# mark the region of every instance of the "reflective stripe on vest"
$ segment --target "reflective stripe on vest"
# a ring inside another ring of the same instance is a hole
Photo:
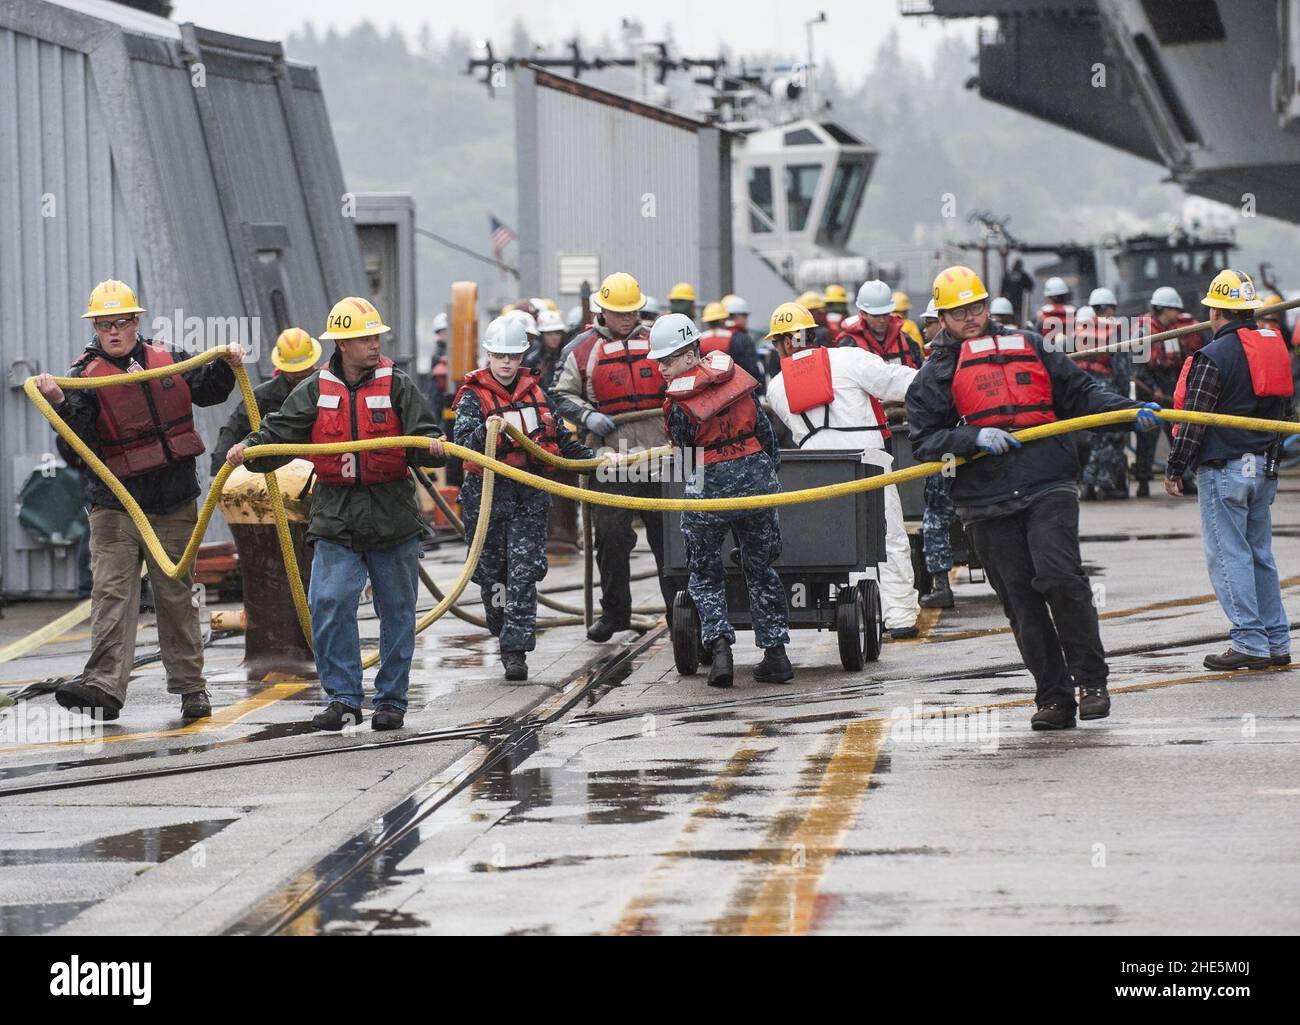
[[[318,377],[319,390],[316,418],[310,438],[315,445],[402,436],[402,425],[392,406],[393,362],[382,356],[371,378],[353,392],[328,369],[320,371]],[[407,454],[405,449],[396,448],[365,452],[312,456],[319,483],[332,486],[372,485],[405,479],[407,475]]]
[[[952,383],[952,394],[959,416],[972,426],[1023,427],[1052,422],[1056,419],[1053,407],[1051,376],[1040,357],[1023,335],[1010,334],[968,339],[962,343]]]
[[[98,390],[99,411],[97,423],[100,457],[118,479],[127,479],[163,468],[175,462],[196,457],[204,451],[203,441],[194,429],[192,398],[188,385],[179,374],[140,384],[116,385]],[[102,355],[96,355],[85,364],[81,372],[82,377],[128,376]],[[160,346],[143,341],[144,369],[154,369],[174,364],[171,354]]]
[[[673,380],[663,405],[666,422],[674,405],[680,406],[696,428],[695,444],[704,451],[702,461],[706,464],[734,460],[763,450],[756,433],[757,408],[752,396],[759,383],[725,354],[713,353],[690,372]]]
[[[534,442],[549,452],[559,455],[558,430],[537,373],[522,367],[510,392],[493,377],[489,368],[481,368],[466,376],[461,392],[456,397],[456,405],[466,389],[474,394],[479,403],[485,420],[490,416],[497,415],[523,432]],[[525,468],[530,462],[529,454],[503,432],[498,441],[498,458],[509,465]],[[466,473],[482,474],[481,464],[465,462]]]

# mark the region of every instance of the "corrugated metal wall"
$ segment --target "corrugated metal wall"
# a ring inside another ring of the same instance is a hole
[[[724,133],[626,101],[602,102],[601,91],[524,68],[517,77],[521,87],[516,93],[519,146],[521,268],[523,292],[573,300],[559,291],[559,257],[563,254],[598,254],[602,276],[618,270],[632,272],[646,292],[663,298],[675,282],[690,281],[704,294],[719,294],[730,284],[729,169]],[[706,227],[725,220],[726,230]],[[715,168],[714,176],[706,178],[701,169]],[[563,89],[548,86],[561,80]],[[718,249],[725,235],[725,252]]]
[[[0,515],[4,529],[0,585],[6,593],[53,593],[76,589],[75,550],[42,546],[17,524],[15,513],[18,490],[45,454],[53,451],[54,434],[20,389],[27,374],[43,371],[62,373],[93,335],[80,318],[90,286],[110,273],[139,280],[138,261],[111,155],[99,101],[84,54],[0,28],[0,291],[9,303],[3,344],[4,370],[2,423],[4,459],[0,487]]]

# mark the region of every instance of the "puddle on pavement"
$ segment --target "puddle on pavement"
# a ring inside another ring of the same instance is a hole
[[[128,862],[145,862],[160,864],[219,832],[236,819],[213,819],[151,827],[99,838],[82,844],[26,849],[0,849],[0,867],[8,867],[71,863]]]

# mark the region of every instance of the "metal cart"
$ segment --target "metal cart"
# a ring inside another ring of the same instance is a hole
[[[782,553],[776,567],[786,591],[791,629],[834,629],[838,635],[840,657],[844,670],[857,671],[880,656],[883,621],[879,589],[875,579],[849,585],[849,575],[875,566],[885,558],[884,492],[876,489],[826,501],[782,507]],[[672,614],[672,639],[675,663],[680,674],[693,675],[699,668],[702,650],[699,616],[686,589],[689,574],[679,512],[664,514],[665,576],[677,591]],[[784,490],[793,491],[856,480],[884,472],[877,466],[863,463],[860,451],[790,451],[783,451],[779,476]],[[736,629],[751,629],[753,624],[738,551],[730,534],[723,554],[730,622]],[[683,483],[662,484],[663,497],[684,498]]]

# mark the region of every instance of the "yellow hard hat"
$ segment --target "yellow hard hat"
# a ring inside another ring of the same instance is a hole
[[[732,302],[741,298],[740,296],[734,293],[729,293],[723,296],[720,301],[724,306],[729,308]]]
[[[801,295],[794,301],[799,305],[803,306],[805,310],[824,309],[826,304],[820,293],[812,290],[808,290]]]
[[[895,306],[895,312],[903,313],[911,310],[910,299],[906,293],[900,290],[892,292],[892,296]]]
[[[554,299],[548,298],[544,298],[543,303],[550,311],[558,313],[559,309],[558,305]]]
[[[114,317],[148,312],[139,305],[135,292],[122,281],[110,279],[97,284],[88,299],[86,312],[81,315],[81,319],[91,319],[103,317]]]
[[[1263,302],[1264,307],[1282,303],[1284,301],[1282,295],[1275,293],[1271,293],[1264,297]]]
[[[645,298],[636,279],[626,272],[615,272],[604,279],[598,292],[591,297],[591,302],[600,308],[612,312],[631,312],[639,310],[645,305]]]
[[[765,340],[781,335],[795,332],[804,329],[812,329],[817,327],[816,323],[806,307],[797,302],[787,302],[779,306],[772,314],[770,320],[770,330]]]
[[[686,282],[680,282],[674,285],[668,296],[669,301],[686,301],[695,302],[697,297],[696,293],[692,285]]]
[[[932,296],[936,310],[941,311],[955,308],[989,298],[988,292],[978,275],[971,268],[960,265],[954,265],[940,272],[934,280]]]
[[[726,320],[729,315],[726,308],[722,302],[710,302],[705,307],[701,316],[701,323],[708,324]]]
[[[327,322],[327,330],[320,335],[321,339],[341,340],[353,338],[366,337],[388,333],[391,329],[383,323],[380,313],[370,301],[361,297],[348,297],[336,303],[331,310]]]
[[[284,373],[296,373],[316,368],[322,354],[322,346],[303,329],[295,327],[286,328],[279,336],[271,356],[274,367]]]
[[[1202,302],[1204,306],[1230,310],[1254,310],[1264,305],[1257,293],[1252,279],[1246,273],[1228,269],[1219,272],[1212,281]]]
[[[510,303],[503,306],[500,311],[500,316],[504,316],[515,310],[517,306],[513,303]]]
[[[839,284],[831,284],[826,287],[823,298],[826,303],[845,303],[849,302],[847,293],[844,287]]]

